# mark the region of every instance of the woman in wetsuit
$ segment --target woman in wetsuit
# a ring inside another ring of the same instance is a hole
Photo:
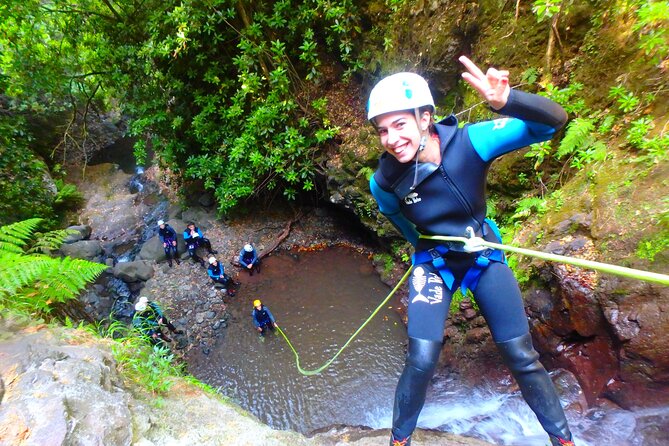
[[[503,358],[519,385],[523,396],[548,434],[553,446],[573,445],[571,433],[554,387],[533,346],[518,284],[500,251],[487,249],[474,252],[465,251],[461,243],[446,243],[419,237],[420,235],[477,236],[489,241],[501,242],[497,228],[486,216],[485,186],[488,169],[493,160],[506,153],[550,138],[566,123],[566,113],[559,105],[546,98],[509,89],[508,72],[491,68],[485,74],[466,57],[460,57],[466,69],[462,77],[477,90],[493,110],[506,117],[459,127],[453,115],[438,123],[433,122],[434,102],[426,81],[415,73],[398,73],[381,80],[371,92],[368,105],[368,118],[376,129],[385,150],[370,183],[371,190],[382,212],[415,248],[409,294],[408,317],[409,346],[404,368],[396,389],[390,446],[408,446],[424,402],[428,383],[433,375],[442,346],[444,326],[453,293],[458,287],[471,290]]]

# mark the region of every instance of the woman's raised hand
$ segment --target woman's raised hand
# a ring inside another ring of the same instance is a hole
[[[507,102],[510,90],[508,82],[509,71],[503,70],[498,70],[494,68],[489,68],[485,74],[469,59],[462,55],[458,60],[466,67],[467,71],[462,73],[464,80],[474,87],[493,109],[498,110],[502,108]]]

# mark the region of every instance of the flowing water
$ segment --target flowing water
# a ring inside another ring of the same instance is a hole
[[[239,276],[242,285],[236,297],[226,299],[231,317],[224,336],[207,355],[195,348],[188,357],[191,374],[213,386],[274,428],[294,430],[305,433],[338,424],[388,428],[391,423],[394,389],[403,364],[406,340],[406,330],[395,311],[388,307],[396,305],[394,299],[382,310],[333,364],[319,376],[303,376],[297,371],[293,354],[278,333],[270,333],[263,339],[255,332],[251,319],[252,301],[258,297],[269,307],[299,352],[302,368],[314,369],[329,359],[386,296],[389,291],[374,272],[368,257],[345,247],[321,251],[274,255],[264,260],[261,274],[250,277],[245,273]],[[545,446],[547,438],[537,420],[518,392],[504,393],[485,388],[468,388],[456,380],[442,377],[429,386],[427,402],[419,420],[419,427],[441,430],[483,439],[495,444],[518,446]],[[669,444],[664,428],[669,425],[669,407],[636,411],[593,409],[584,414],[567,413],[579,446],[614,444],[618,446],[659,446]]]

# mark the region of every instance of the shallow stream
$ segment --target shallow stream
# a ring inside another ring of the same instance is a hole
[[[278,333],[271,333],[263,339],[255,332],[251,319],[252,301],[258,297],[269,307],[299,353],[302,367],[306,369],[316,368],[329,359],[386,296],[390,289],[379,280],[367,256],[347,248],[334,248],[321,251],[274,255],[264,260],[262,272],[251,277],[245,273],[238,275],[242,285],[236,297],[225,297],[231,317],[223,338],[205,355],[201,349],[192,349],[188,359],[191,373],[214,387],[272,427],[308,433],[337,424],[362,425],[381,429],[390,427],[394,391],[403,363],[407,331],[392,306],[396,304],[394,299],[382,310],[333,364],[319,376],[301,376],[296,368],[293,353]],[[419,420],[419,426],[483,439],[495,444],[518,446],[546,446],[547,439],[534,415],[517,392],[503,393],[483,388],[468,388],[457,380],[439,377],[429,389],[426,404]],[[593,409],[584,414],[567,413],[578,445],[655,446],[666,445],[667,435],[661,431],[669,424],[669,408],[660,408],[632,412],[619,409]]]

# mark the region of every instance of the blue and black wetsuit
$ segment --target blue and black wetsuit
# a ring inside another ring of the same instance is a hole
[[[234,296],[235,292],[232,288],[234,284],[231,278],[224,272],[224,267],[219,260],[216,264],[210,264],[207,270],[208,275],[213,281],[215,283],[223,285],[230,296]]]
[[[256,272],[260,272],[260,260],[254,247],[250,253],[244,249],[241,250],[239,254],[239,262],[243,267],[247,269],[250,275],[253,275],[254,269]],[[253,267],[248,269],[249,265],[253,265]]]
[[[261,334],[264,335],[267,329],[273,330],[274,328],[275,319],[270,310],[265,306],[261,304],[261,309],[254,308],[252,312],[252,316],[255,327],[261,329]]]
[[[209,239],[204,237],[201,231],[198,227],[194,227],[193,232],[187,227],[183,233],[184,240],[189,254],[192,259],[197,262],[201,263],[202,266],[205,266],[204,260],[197,255],[197,249],[201,246],[205,247],[210,255],[216,253],[212,249]]]
[[[172,227],[165,223],[163,228],[159,227],[158,234],[161,242],[163,243],[164,251],[170,265],[171,266],[173,257],[179,263],[177,247],[177,236],[176,232]]]
[[[419,238],[419,234],[430,235],[467,236],[466,227],[472,227],[477,235],[489,241],[500,242],[498,232],[493,222],[486,219],[485,189],[488,170],[493,160],[502,155],[534,143],[550,139],[566,122],[566,113],[558,104],[539,96],[511,89],[507,104],[498,112],[509,117],[458,127],[456,118],[452,115],[433,127],[440,141],[441,163],[402,164],[386,152],[381,156],[379,167],[370,181],[371,190],[382,212],[416,248],[410,286],[408,313],[409,349],[403,373],[397,386],[393,418],[393,434],[398,438],[406,438],[412,434],[425,399],[427,385],[434,372],[442,344],[444,327],[453,292],[459,287],[471,289],[505,362],[517,381],[524,397],[547,432],[554,437],[570,438],[567,423],[554,388],[533,347],[519,287],[501,252],[492,250],[476,253],[463,252],[460,245]]]
[[[161,331],[161,325],[165,325],[171,331],[177,333],[183,333],[177,329],[165,315],[159,305],[154,302],[149,302],[145,310],[140,312],[135,312],[133,316],[132,323],[133,327],[141,334],[146,337],[153,344],[157,344],[163,341],[172,341]]]

